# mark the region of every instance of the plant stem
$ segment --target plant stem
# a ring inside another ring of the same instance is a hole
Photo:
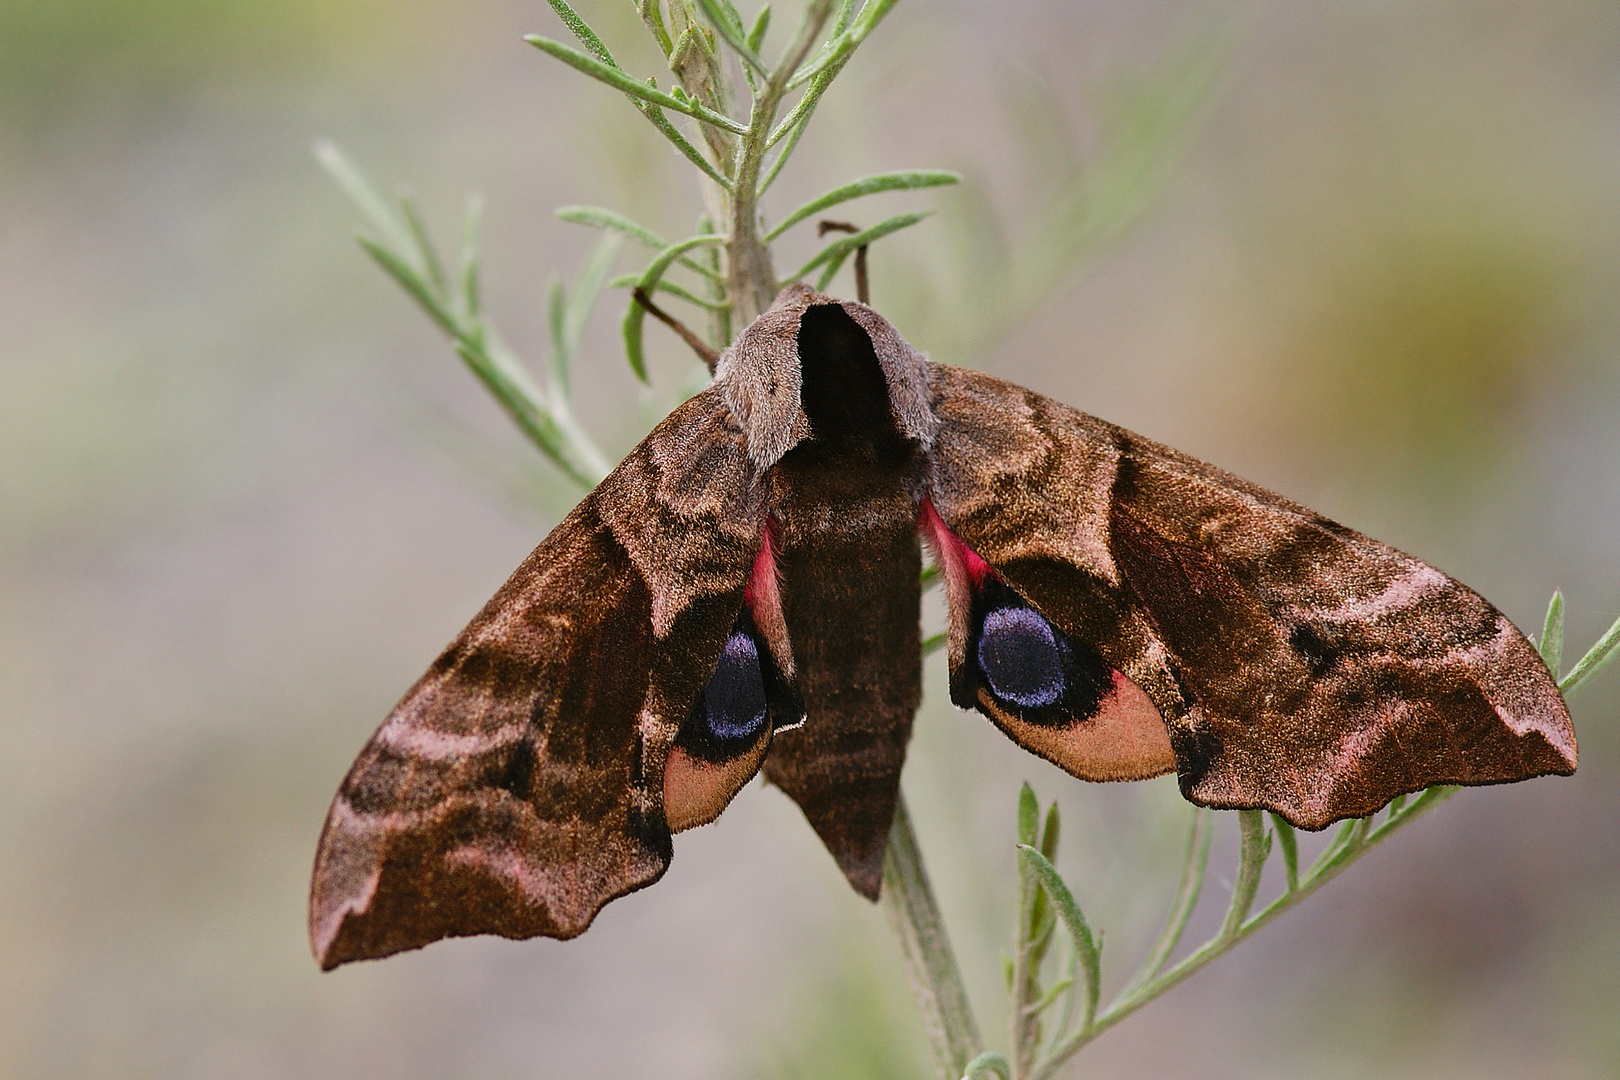
[[[967,994],[925,870],[903,795],[899,796],[885,856],[881,900],[902,953],[940,1080],[959,1080],[982,1051],[982,1044]]]
[[[1241,841],[1240,868],[1227,913],[1220,932],[1221,939],[1233,938],[1242,930],[1244,921],[1252,907],[1257,892],[1269,847],[1266,838],[1263,812],[1256,810],[1243,810],[1238,812]]]
[[[1029,860],[1020,858],[1018,865],[1018,900],[1010,998],[1009,1035],[1010,1080],[1027,1080],[1033,1067],[1040,1040],[1040,1019],[1033,1006],[1041,997],[1039,974],[1041,958],[1037,943],[1043,896],[1034,869]],[[1020,796],[1019,839],[1021,844],[1032,845],[1038,842],[1038,803],[1030,787],[1026,783]]]
[[[832,0],[812,0],[795,37],[752,102],[749,127],[738,146],[729,201],[727,253],[727,289],[733,301],[738,325],[743,327],[769,307],[775,296],[777,287],[768,247],[761,236],[758,202],[759,176],[773,123],[792,76],[809,52],[831,12]]]

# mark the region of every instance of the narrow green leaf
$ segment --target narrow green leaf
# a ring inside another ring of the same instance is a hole
[[[462,309],[468,319],[476,322],[481,316],[481,298],[478,263],[481,239],[482,198],[475,193],[469,195],[463,215],[462,246],[458,276],[460,284]]]
[[[898,170],[863,177],[841,186],[797,208],[766,234],[764,239],[768,244],[794,225],[832,206],[857,198],[888,191],[917,189],[959,183],[962,178],[958,173],[941,170]]]
[[[696,295],[677,283],[665,279],[658,282],[657,291],[674,296],[710,311],[720,312],[729,310],[729,305],[726,301],[705,299]],[[635,288],[640,282],[640,273],[630,273],[617,276],[607,283],[610,288]]]
[[[554,275],[550,278],[548,290],[548,325],[551,342],[550,370],[556,386],[566,389],[571,355],[566,331],[567,307],[565,288],[560,278]]]
[[[557,208],[553,213],[562,220],[595,228],[619,232],[632,237],[647,246],[660,250],[668,246],[668,242],[652,231],[623,215],[605,208],[588,205],[570,205]]]
[[[1556,681],[1560,677],[1563,645],[1563,621],[1564,602],[1561,591],[1555,590],[1551,597],[1545,618],[1539,648],[1540,654]]]
[[[554,213],[559,219],[595,228],[619,232],[630,237],[647,246],[661,251],[669,246],[667,241],[651,230],[621,214],[604,208],[587,205],[571,205],[558,208]],[[723,278],[717,270],[684,256],[678,260],[681,265],[717,282],[723,283]]]
[[[799,86],[834,65],[844,63],[895,4],[898,0],[867,0],[849,27],[828,42],[826,49],[816,58],[798,69],[790,78],[787,84],[789,89]]]
[[[537,396],[531,382],[521,370],[515,369],[510,359],[458,340],[455,346],[458,355],[525,434],[562,472],[588,490],[607,472],[606,463],[600,460],[600,454],[563,410]]]
[[[1163,967],[1177,946],[1198,903],[1207,871],[1208,860],[1213,838],[1213,813],[1202,808],[1193,807],[1181,874],[1176,894],[1164,926],[1150,953],[1120,993],[1120,1000],[1126,1000],[1151,981]]]
[[[646,309],[632,296],[622,324],[622,329],[627,359],[634,373],[644,384],[649,382],[643,347],[643,331]],[[724,242],[723,238],[712,234],[693,237],[668,246],[656,256],[643,272],[636,285],[650,294],[657,286],[664,273],[687,251],[700,246]]]
[[[1345,820],[1326,849],[1321,853],[1306,875],[1307,882],[1333,872],[1342,864],[1355,857],[1364,846],[1371,827],[1372,816]],[[1438,788],[1430,788],[1414,805],[1414,810]]]
[[[855,0],[841,0],[840,6],[834,16],[829,36],[829,41],[843,33],[848,27],[854,12]]]
[[[1058,1001],[1078,980],[1073,976],[1065,976],[1051,985],[1040,999],[1028,1006],[1026,1011],[1032,1015],[1039,1015]]]
[[[1336,849],[1342,848],[1350,842],[1359,819],[1349,819],[1341,822],[1339,827],[1329,845],[1320,858],[1326,857],[1336,853]]]
[[[1559,684],[1560,690],[1566,695],[1570,694],[1600,669],[1614,654],[1620,643],[1620,619],[1617,619],[1597,642],[1575,665]]]
[[[788,113],[773,127],[766,140],[766,148],[770,149],[792,130],[802,126],[808,115],[814,111],[819,99],[831,81],[824,75],[813,82],[811,86]]]
[[[923,588],[926,589],[931,586],[934,582],[940,578],[941,570],[937,564],[924,567],[920,574],[919,581]]]
[[[921,648],[923,656],[928,656],[944,647],[947,642],[947,635],[941,631],[922,640]]]
[[[388,274],[393,277],[453,341],[456,352],[531,440],[561,471],[588,489],[608,470],[599,453],[568,415],[565,403],[548,399],[534,384],[528,374],[481,323],[463,324],[434,296],[419,273],[382,244],[362,235],[358,241]]]
[[[360,233],[356,239],[372,258],[409,294],[440,328],[453,337],[462,338],[463,332],[452,314],[443,304],[423,279],[420,273],[383,244]]]
[[[747,126],[691,99],[677,86],[667,93],[642,83],[619,68],[559,42],[537,35],[528,35],[524,40],[549,55],[637,99],[681,112],[711,126],[739,135],[748,133]]]
[[[1045,895],[1040,893],[1031,926],[1028,968],[1031,972],[1039,972],[1052,939],[1056,924],[1056,916]]]
[[[1001,957],[1005,986],[1008,993],[1011,993],[1015,976],[1015,961],[1003,950]]]
[[[1461,790],[1458,785],[1434,785],[1413,797],[1401,796],[1390,804],[1390,815],[1384,823],[1366,837],[1364,848],[1368,848],[1381,841],[1390,833],[1409,824],[1418,817]],[[1315,865],[1305,876],[1307,886],[1318,876]]]
[[[619,235],[609,233],[601,238],[577,274],[563,321],[563,337],[570,362],[576,354],[590,315],[599,299],[621,244]]]
[[[1277,840],[1282,852],[1288,892],[1296,891],[1299,884],[1297,838],[1293,827],[1284,819],[1274,813],[1270,815]]]
[[[1072,1026],[1076,995],[1071,991],[1063,997],[1063,1007],[1053,1026],[1049,1047],[1055,1045]],[[1080,968],[1078,951],[1071,946],[1068,952],[1068,960],[1065,978],[1071,987],[1079,982]],[[1043,1075],[1042,1066],[1037,1066],[1035,1076]]]
[[[749,29],[746,39],[747,46],[756,52],[761,48],[769,26],[771,15],[771,9],[769,4],[765,4],[760,9],[756,16],[753,26]]]
[[[1063,921],[1078,954],[1086,979],[1087,1002],[1082,1022],[1082,1030],[1089,1029],[1095,1016],[1100,992],[1100,950],[1084,915],[1073,895],[1050,861],[1032,846],[1024,844],[1019,847],[1020,856],[1033,871]]]
[[[550,5],[559,17],[580,42],[598,59],[609,66],[617,68],[618,65],[599,37],[585,21],[563,0],[547,0]]]
[[[403,253],[415,248],[426,263],[433,251],[414,207],[404,206],[405,221],[395,214],[333,144],[321,142],[314,150],[321,162],[358,203],[383,240],[362,234],[356,237],[364,250],[411,296],[438,327],[452,339],[454,349],[530,440],[566,475],[588,489],[609,471],[598,450],[573,420],[564,400],[551,401],[482,319],[478,279],[478,241],[481,204],[476,194],[469,197],[465,217],[457,296],[451,295],[442,267],[413,266]]]
[[[638,103],[638,107],[655,127],[678,151],[726,191],[735,190],[732,180],[723,173],[694,145],[682,134],[657,106],[646,103]]]
[[[1049,807],[1039,847],[1041,852],[1047,859],[1055,864],[1060,832],[1060,816],[1058,804],[1055,800]]]
[[[744,23],[740,13],[731,0],[718,0],[725,17],[740,31],[744,31]]]
[[[1266,835],[1262,813],[1257,810],[1239,810],[1238,815],[1240,834],[1240,861],[1231,899],[1219,936],[1223,939],[1234,937],[1241,931],[1243,923],[1252,907],[1270,847]]]
[[[396,252],[408,250],[411,245],[410,232],[356,166],[352,164],[339,147],[329,140],[321,139],[313,143],[312,151],[318,162],[337,182],[357,205],[368,222],[380,235],[382,244]]]
[[[763,197],[792,154],[807,124],[815,103],[812,100],[802,115],[796,108],[777,130],[777,137],[781,134],[790,135],[784,147],[777,154],[756,187],[756,197]],[[775,145],[777,139],[771,137],[767,142],[767,148]],[[805,100],[811,98],[811,93],[807,93],[801,101],[800,106],[804,106]]]
[[[830,244],[786,280],[800,280],[818,267],[828,263],[833,274],[846,258],[861,246],[868,245],[885,236],[923,220],[931,215],[932,211],[915,211],[893,216],[857,234],[845,236]],[[825,288],[825,284],[831,280],[831,273],[824,270],[819,288]]]
[[[1032,845],[1036,844],[1039,822],[1039,807],[1037,798],[1031,786],[1026,782],[1021,788],[1018,796],[1017,813],[1017,834],[1019,845]]]
[[[644,22],[651,31],[663,55],[667,59],[672,51],[672,43],[663,20],[662,0],[637,0],[637,9]]]
[[[748,43],[746,34],[740,22],[733,19],[734,12],[728,13],[720,0],[697,0],[704,14],[720,36],[755,73],[769,78],[769,68]]]
[[[408,195],[401,195],[397,201],[403,218],[410,232],[419,257],[419,261],[426,273],[427,279],[438,295],[448,298],[449,292],[445,273],[441,262],[417,208]]]
[[[993,1074],[1004,1080],[1012,1080],[1011,1066],[1004,1056],[996,1052],[986,1051],[969,1062],[961,1080],[974,1080],[987,1074]]]

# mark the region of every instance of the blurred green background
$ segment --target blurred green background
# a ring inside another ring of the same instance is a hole
[[[303,938],[306,879],[325,805],[354,753],[401,692],[574,499],[348,238],[356,215],[308,154],[316,137],[332,137],[381,181],[407,178],[446,237],[469,187],[486,193],[488,308],[521,353],[541,355],[545,279],[572,270],[595,237],[550,217],[557,203],[604,202],[678,236],[701,208],[690,171],[618,97],[523,46],[522,32],[561,33],[545,4],[507,0],[0,0],[0,950],[0,1074],[28,1078],[922,1076],[922,1042],[880,913],[853,896],[781,793],[751,786],[717,825],[683,836],[666,880],[609,908],[577,942],[464,941],[320,976]],[[874,300],[918,347],[1001,374],[1244,474],[1442,566],[1533,629],[1554,586],[1569,597],[1567,657],[1620,614],[1620,8],[1608,0],[1381,3],[903,2],[836,85],[770,203],[775,214],[854,174],[908,166],[958,167],[971,181],[962,191],[911,198],[943,212],[873,252]],[[1573,702],[1584,757],[1578,777],[1464,793],[1281,922],[1088,1050],[1075,1077],[1610,1077],[1620,1074],[1620,674],[1609,671]],[[986,1031],[999,1046],[999,948],[1009,932],[1014,794],[1024,778],[1064,804],[1066,873],[1106,938],[1116,980],[1167,905],[1183,812],[1170,781],[1101,789],[1067,779],[949,704],[933,667],[905,785]],[[1030,252],[1055,189],[1191,54],[1213,58],[1187,138],[1142,171],[1147,216],[1100,244],[1081,272],[1057,274]],[[618,353],[615,297],[588,336],[579,408],[609,450],[622,453],[672,401],[689,360],[660,337],[654,394],[637,391]],[[581,7],[642,75],[655,71],[628,2]],[[1215,852],[1210,906],[1224,901],[1230,835]],[[810,250],[804,234],[787,238],[779,269]]]

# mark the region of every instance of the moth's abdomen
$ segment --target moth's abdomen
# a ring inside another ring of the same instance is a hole
[[[919,435],[933,420],[909,408],[907,364],[919,361],[888,352],[894,343],[885,340],[887,367],[867,329],[838,304],[814,304],[805,311],[794,337],[801,375],[800,402],[811,435],[786,452],[769,472],[770,500],[778,537],[782,631],[791,642],[794,678],[808,710],[804,726],[772,741],[765,776],[797,802],[856,890],[875,901],[882,879],[883,857],[894,814],[905,750],[921,691],[919,549],[914,526],[923,461]]]

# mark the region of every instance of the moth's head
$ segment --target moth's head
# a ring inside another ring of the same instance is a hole
[[[747,435],[748,453],[758,468],[768,468],[802,440],[828,434],[830,429],[890,425],[903,436],[929,449],[938,424],[931,406],[926,357],[908,345],[889,322],[863,303],[834,299],[797,282],[781,291],[772,307],[753,321],[719,357],[715,381]]]

